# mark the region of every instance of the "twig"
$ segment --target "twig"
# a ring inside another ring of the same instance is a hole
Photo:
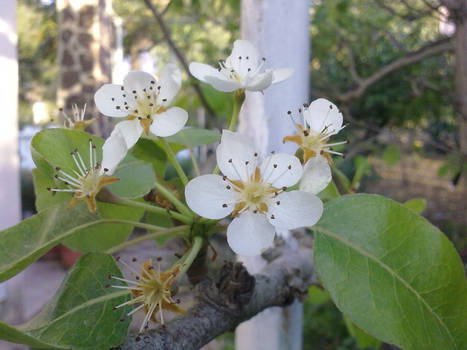
[[[275,260],[264,268],[259,274],[253,276],[249,275],[240,263],[226,263],[220,272],[215,282],[203,282],[198,289],[199,303],[184,317],[175,319],[164,326],[159,327],[139,336],[129,336],[124,344],[119,347],[120,350],[137,350],[141,349],[150,350],[195,350],[200,348],[216,337],[228,331],[234,330],[237,325],[271,306],[285,306],[289,304],[296,298],[305,295],[308,288],[311,284],[313,275],[312,248],[302,248],[297,252],[291,253],[286,251]]]
[[[173,40],[170,32],[157,8],[152,4],[151,0],[144,0],[144,2],[151,11],[157,21],[167,43],[178,59],[186,72],[190,77],[189,67],[186,59],[177,46]],[[215,116],[215,113],[202,93],[201,88],[197,81],[193,79],[192,85],[200,99],[203,106],[211,116]]]

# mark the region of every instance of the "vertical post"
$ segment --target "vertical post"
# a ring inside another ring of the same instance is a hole
[[[102,84],[110,82],[112,65],[111,59],[113,30],[111,18],[112,11],[111,0],[56,0],[58,19],[58,46],[59,80],[57,98],[59,106],[69,109],[75,103],[82,107],[86,102],[88,118],[97,117],[98,113],[93,100],[94,93]],[[110,123],[107,118],[98,118],[93,125],[93,132],[107,137],[111,130]]]
[[[17,118],[18,80],[17,43],[16,20],[16,0],[3,2],[0,14],[1,31],[0,38],[0,67],[2,67],[2,83],[0,86],[0,104],[2,107],[2,115],[0,119],[0,229],[4,229],[15,224],[21,219],[20,184],[20,168],[18,152],[18,122]],[[6,284],[0,284],[0,301],[6,297]]]
[[[310,0],[242,0],[242,17],[241,21],[242,37],[252,42],[266,59],[266,67],[292,67],[295,71],[294,75],[288,80],[265,90],[264,95],[260,93],[248,93],[241,113],[239,131],[249,136],[263,155],[272,150],[293,153],[295,148],[289,144],[282,144],[282,138],[295,132],[292,123],[288,120],[287,111],[298,109],[303,103],[308,103],[310,49],[309,26],[309,14]],[[302,350],[302,324],[303,308],[300,303],[296,302],[288,308],[271,308],[239,326],[236,332],[236,350],[284,350]],[[243,259],[244,263],[253,274],[267,263],[260,257]],[[291,246],[296,244],[287,232],[282,232]]]

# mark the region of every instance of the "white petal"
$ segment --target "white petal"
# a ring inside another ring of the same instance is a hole
[[[182,78],[180,70],[175,64],[171,63],[166,65],[161,73],[158,84],[161,88],[157,97],[157,104],[164,106],[169,106],[175,97],[178,93],[181,87],[182,82]]]
[[[273,78],[273,72],[272,70],[268,70],[263,73],[255,75],[254,77],[250,78],[247,79],[244,85],[245,89],[251,91],[261,91],[268,87],[272,84]]]
[[[304,112],[305,119],[312,130],[318,133],[322,132],[326,127],[326,134],[336,134],[340,129],[342,127],[343,119],[342,113],[339,110],[336,105],[324,98],[319,98],[311,103],[310,105]]]
[[[123,85],[126,92],[131,94],[135,93],[140,94],[143,92],[143,89],[149,89],[150,86],[156,86],[156,79],[150,74],[143,71],[131,71],[125,76]]]
[[[194,212],[203,217],[210,219],[220,219],[226,217],[235,209],[236,195],[233,188],[228,189],[227,186],[230,184],[218,175],[210,174],[197,177],[190,181],[185,188],[185,196],[187,204]]]
[[[256,165],[255,149],[246,136],[226,130],[223,130],[221,142],[216,151],[217,163],[221,172],[231,180],[240,180],[245,181],[252,175]]]
[[[126,155],[128,150],[124,137],[118,129],[114,129],[110,136],[106,140],[102,148],[103,151],[102,166],[103,169],[109,169],[105,174],[110,175],[113,173],[120,162]]]
[[[268,206],[268,218],[271,223],[278,228],[283,229],[292,229],[314,225],[321,217],[323,210],[323,205],[321,200],[316,196],[310,193],[299,191],[292,191],[290,192],[284,192],[275,197]]]
[[[222,76],[222,78],[211,76],[206,76],[205,78],[206,82],[213,86],[216,90],[223,92],[232,92],[238,89],[242,88],[242,85],[236,81],[232,80],[229,79],[224,76]]]
[[[260,56],[258,51],[256,47],[250,42],[246,40],[236,40],[233,45],[233,49],[230,56],[226,60],[226,65],[233,68],[237,72],[242,76],[246,75],[248,68],[251,68],[251,71],[256,71],[259,64]]]
[[[325,189],[332,179],[331,170],[327,159],[319,155],[314,157],[313,157],[305,164],[302,178],[300,181],[299,190],[307,192],[314,194],[318,193]]]
[[[140,137],[143,131],[143,129],[138,119],[134,119],[132,120],[126,120],[119,123],[115,127],[114,132],[118,131],[121,135],[125,141],[127,149],[131,149]]]
[[[246,212],[239,217],[235,218],[230,224],[227,229],[227,241],[232,250],[239,255],[252,256],[260,255],[265,249],[272,247],[274,241],[275,231],[274,227],[270,224],[263,214],[255,214],[250,212]]]
[[[290,68],[282,68],[278,69],[274,69],[273,72],[273,79],[272,84],[278,83],[283,81],[289,78],[293,75],[294,71],[294,69]]]
[[[201,81],[206,82],[206,78],[207,76],[214,77],[221,79],[227,79],[219,70],[209,65],[202,63],[196,62],[192,62],[189,66],[190,73],[196,78]]]
[[[170,136],[176,133],[182,129],[185,125],[187,121],[188,117],[188,113],[184,109],[177,107],[172,107],[164,112],[156,115],[153,122],[150,127],[150,131],[157,136],[165,137]]]
[[[94,100],[97,107],[99,111],[103,114],[107,116],[116,117],[126,117],[128,114],[124,107],[124,103],[126,100],[126,98],[122,96],[125,95],[121,85],[109,84],[105,84],[97,90],[94,96]]]
[[[299,159],[295,156],[283,153],[269,155],[262,163],[260,169],[263,182],[271,183],[274,187],[279,188],[293,186],[299,181],[302,176],[303,170]]]

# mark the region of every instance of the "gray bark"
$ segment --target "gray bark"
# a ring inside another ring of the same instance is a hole
[[[313,268],[310,262],[313,258],[311,246],[308,242],[297,252],[292,253],[288,247],[276,248],[270,252],[271,259],[277,257],[257,274],[251,276],[240,263],[226,263],[220,272],[215,281],[204,281],[198,288],[197,292],[198,304],[183,317],[177,318],[165,325],[141,335],[131,336],[117,349],[124,350],[195,350],[200,348],[216,337],[226,332],[234,330],[237,325],[243,321],[247,320],[268,307],[289,305],[297,297],[304,297],[313,279]],[[309,239],[304,237],[305,241]]]

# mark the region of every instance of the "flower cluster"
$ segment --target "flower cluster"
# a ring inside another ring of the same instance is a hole
[[[140,332],[145,328],[150,320],[164,322],[163,310],[184,313],[172,298],[172,284],[176,278],[180,279],[192,264],[206,240],[207,231],[200,236],[195,227],[211,228],[217,221],[228,217],[232,218],[226,230],[228,244],[236,254],[255,256],[272,246],[277,232],[312,226],[319,220],[323,212],[323,203],[317,195],[331,182],[332,155],[343,155],[331,148],[347,142],[328,143],[329,138],[343,129],[343,118],[337,107],[326,99],[319,99],[298,109],[298,121],[292,112],[288,113],[297,131],[294,135],[286,136],[282,141],[296,143],[299,148],[295,155],[274,152],[263,158],[244,135],[234,132],[236,119],[232,118],[230,130],[223,130],[221,140],[216,151],[218,169],[211,174],[198,176],[189,181],[168,144],[164,143],[168,157],[184,184],[185,204],[180,193],[174,194],[172,189],[165,188],[159,180],[153,186],[170,204],[172,209],[167,211],[161,207],[135,202],[135,206],[166,213],[181,222],[185,223],[191,247],[179,262],[165,272],[152,265],[151,260],[146,261],[138,272],[127,265],[135,276],[135,280],[108,276],[129,285],[116,285],[111,287],[130,290],[132,296],[131,300],[115,307],[138,304],[129,314],[144,309],[145,316]],[[97,90],[94,97],[97,108],[104,115],[121,119],[102,146],[102,161],[99,163],[95,144],[90,139],[88,165],[77,148],[70,153],[76,169],[56,168],[55,178],[62,186],[48,189],[54,192],[72,192],[72,199],[69,208],[81,200],[85,201],[90,211],[97,214],[96,197],[103,186],[119,180],[111,176],[120,162],[141,137],[165,137],[173,135],[183,129],[188,119],[187,111],[172,104],[181,87],[181,71],[173,64],[167,64],[158,78],[141,71],[133,71],[126,76],[122,85],[106,84]],[[245,92],[262,91],[271,85],[289,78],[293,72],[291,68],[263,69],[266,61],[249,41],[237,40],[229,57],[216,69],[206,64],[194,62],[188,67],[193,76],[221,91],[243,96]],[[88,125],[84,120],[84,112],[74,108],[74,120],[65,115],[66,127],[81,130]],[[235,110],[238,115],[243,99],[235,98]],[[118,199],[117,203],[131,206],[131,201]]]

